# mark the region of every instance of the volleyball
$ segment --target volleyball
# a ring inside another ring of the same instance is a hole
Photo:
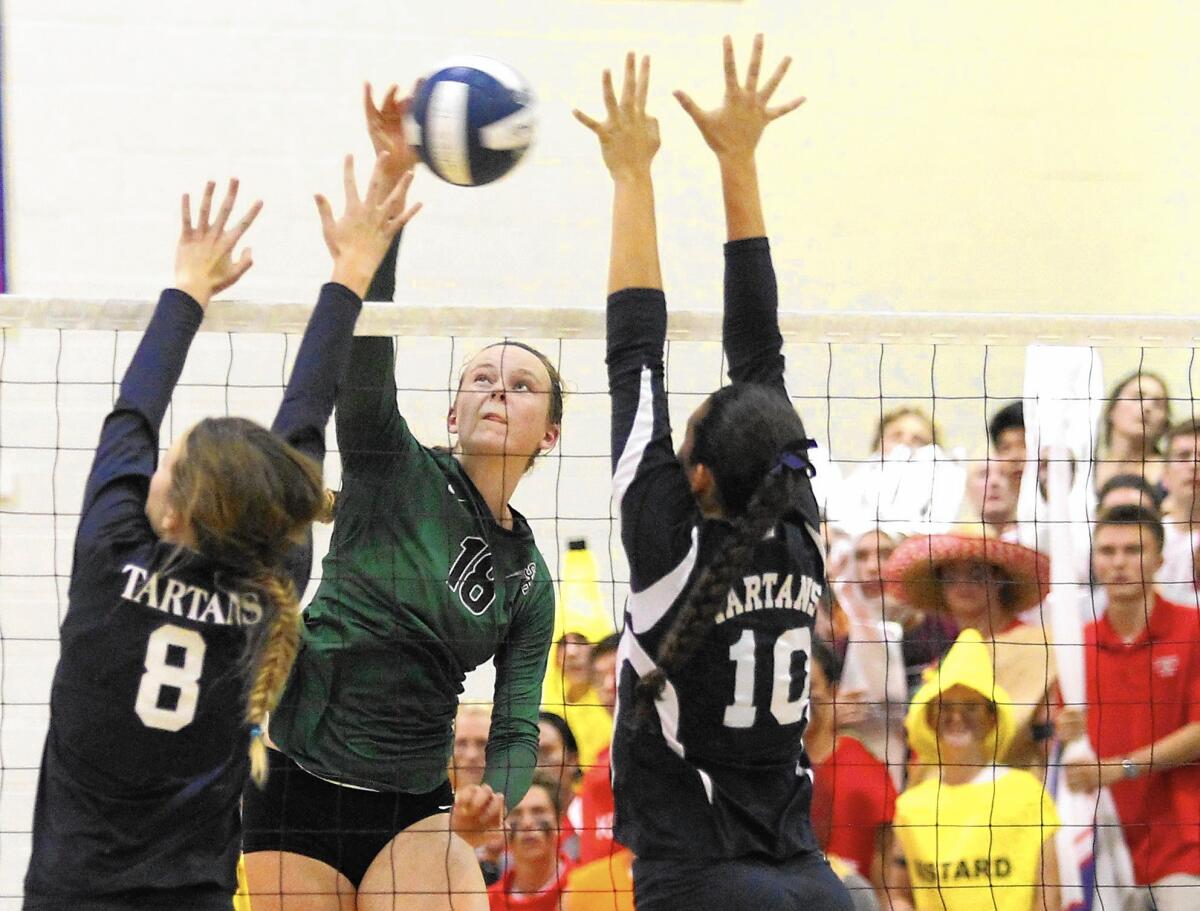
[[[425,79],[415,95],[406,124],[409,143],[418,150],[424,162],[437,176],[450,183],[461,186],[476,186],[490,183],[505,175],[521,160],[532,141],[536,117],[533,94],[525,79],[507,64],[486,57],[471,56],[448,59]]]

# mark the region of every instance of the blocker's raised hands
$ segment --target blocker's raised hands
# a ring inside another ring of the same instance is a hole
[[[725,94],[721,106],[712,110],[704,110],[685,92],[676,90],[673,94],[695,123],[710,148],[719,156],[752,156],[767,124],[795,110],[807,99],[800,97],[783,104],[771,106],[770,102],[792,62],[790,57],[784,58],[761,89],[759,83],[764,37],[759,33],[754,40],[749,64],[744,82],[739,81],[732,40],[729,35],[723,38],[725,86]]]
[[[246,214],[233,228],[225,229],[237,197],[239,183],[236,178],[230,180],[229,187],[215,219],[210,222],[211,207],[215,188],[215,182],[208,181],[202,198],[197,222],[193,225],[190,195],[185,192],[181,201],[182,230],[177,249],[175,268],[175,287],[189,294],[205,309],[213,295],[233,285],[252,265],[251,251],[246,247],[235,261],[232,251],[262,209],[262,201],[255,201]]]
[[[344,163],[345,210],[340,218],[335,218],[329,201],[322,194],[316,194],[315,199],[322,223],[324,239],[334,260],[333,280],[345,285],[360,296],[364,295],[375,272],[395,235],[422,208],[419,202],[406,209],[407,193],[412,180],[412,171],[408,170],[397,176],[397,169],[390,152],[377,157],[365,197],[360,199],[355,178],[353,156],[347,154]]]
[[[648,172],[653,158],[660,146],[659,127],[656,119],[645,114],[650,70],[650,57],[643,56],[639,66],[635,66],[635,54],[630,52],[626,56],[621,98],[617,100],[610,69],[603,70],[602,89],[607,118],[602,123],[577,110],[572,111],[575,118],[599,138],[604,161],[614,178]]]

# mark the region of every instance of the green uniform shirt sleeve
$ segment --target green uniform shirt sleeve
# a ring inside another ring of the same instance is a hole
[[[514,619],[507,638],[495,656],[496,676],[493,713],[486,755],[485,783],[504,795],[507,807],[511,810],[523,797],[531,784],[538,753],[538,716],[554,618],[554,594],[544,565],[538,565],[540,580],[529,601]]]
[[[394,370],[395,357],[393,339],[389,337],[356,337],[352,343],[349,366],[343,383],[339,390],[336,405],[336,426],[339,449],[344,470],[354,475],[381,477],[417,445],[399,411]]]

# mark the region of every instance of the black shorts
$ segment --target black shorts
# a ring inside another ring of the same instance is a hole
[[[693,911],[810,911],[854,911],[849,894],[823,856],[814,852],[783,861],[759,858],[741,858],[724,860],[636,859],[633,866],[635,902],[638,911],[678,911],[681,907]]]
[[[279,751],[269,750],[269,776],[264,790],[249,782],[243,792],[243,853],[282,851],[310,857],[341,871],[357,890],[369,866],[394,836],[420,820],[448,811],[453,803],[453,794],[448,781],[426,794],[369,791],[337,785],[310,774]]]
[[[229,890],[213,885],[164,889],[144,889],[93,897],[61,897],[26,894],[23,903],[23,911],[230,911],[234,897]]]

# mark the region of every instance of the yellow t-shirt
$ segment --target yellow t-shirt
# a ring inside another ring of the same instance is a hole
[[[1037,886],[1041,881],[1041,852],[1044,842],[1058,830],[1059,822],[1054,804],[1038,780],[1030,773],[1016,769],[988,769],[972,782],[961,785],[945,785],[935,776],[903,792],[897,800],[893,828],[905,854],[917,911],[975,911],[984,907],[998,911],[1030,911]]]

